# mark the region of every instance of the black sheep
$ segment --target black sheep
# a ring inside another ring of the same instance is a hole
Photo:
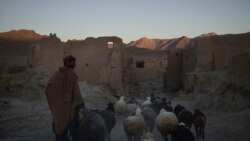
[[[83,109],[80,113],[82,116],[80,122],[80,141],[108,141],[108,131],[104,118],[99,114],[95,111],[94,110]]]
[[[172,137],[172,141],[195,141],[195,139],[193,133],[188,129],[184,123],[180,123],[178,126],[177,132],[174,133]]]
[[[193,120],[193,116],[192,112],[189,111],[189,110],[183,109],[185,110],[180,111],[177,117],[178,117],[179,123],[181,123],[181,122],[185,123],[188,129],[190,129],[192,126]]]
[[[166,98],[162,98],[161,107],[162,108],[169,112],[173,112],[173,109],[171,105],[167,103],[167,102]]]
[[[161,104],[162,102],[161,98],[159,97],[157,97],[155,101],[152,103],[151,102],[151,106],[150,104],[151,108],[153,108],[157,115],[158,115],[160,111],[162,108]]]
[[[114,113],[115,113],[114,106],[114,104],[110,102],[106,105],[109,106],[104,110],[110,111]]]
[[[206,122],[206,118],[205,114],[200,111],[202,110],[196,109],[195,109],[193,117],[193,122],[195,129],[197,139],[202,138],[203,141],[204,141],[205,137],[205,135],[204,131]]]
[[[151,99],[152,104],[156,99],[155,95],[152,93],[151,93],[150,97]]]
[[[108,103],[108,107],[104,110],[98,110],[97,113],[99,113],[104,119],[107,127],[109,140],[110,140],[111,131],[115,125],[116,124],[116,120],[114,110],[113,104],[112,103]]]
[[[174,113],[175,113],[177,117],[179,113],[180,112],[185,109],[185,107],[180,105],[177,105],[174,109]]]

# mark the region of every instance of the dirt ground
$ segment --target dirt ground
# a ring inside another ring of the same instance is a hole
[[[0,141],[54,141],[55,139],[51,127],[52,120],[50,112],[47,103],[45,95],[41,94],[35,98],[29,98],[29,96],[11,96],[7,94],[0,94]],[[249,141],[250,137],[250,108],[243,111],[230,111],[224,112],[220,109],[204,109],[204,111],[207,116],[207,122],[205,131],[206,137],[205,141]],[[87,108],[94,108],[103,109],[108,102],[113,102],[117,99],[110,95],[113,93],[104,87],[87,85],[85,82],[80,82],[81,89]],[[127,141],[126,136],[123,130],[122,122],[125,117],[124,116],[116,115],[117,123],[113,130],[111,134],[111,141]],[[186,96],[180,96],[172,99],[172,103],[173,107],[178,104],[184,105],[188,109],[192,111],[197,108],[193,99]],[[157,82],[149,85],[153,87],[157,85],[156,89],[149,88],[145,84],[141,86],[147,88],[147,91],[153,90],[156,95],[170,97],[163,93],[162,93]],[[154,134],[155,141],[164,141],[155,127],[153,134]],[[192,128],[192,132],[194,133],[194,129]]]

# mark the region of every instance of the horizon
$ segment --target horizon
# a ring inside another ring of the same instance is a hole
[[[73,2],[69,1],[36,1],[28,0],[24,1],[14,0],[4,0],[0,2],[0,18],[1,22],[0,32],[7,32],[13,30],[17,30],[24,29],[33,30],[39,34],[44,35],[48,35],[51,33],[55,33],[62,41],[73,40],[82,40],[88,37],[116,36],[122,39],[125,44],[139,39],[145,37],[152,39],[165,39],[178,38],[184,36],[192,38],[208,33],[213,32],[220,35],[229,34],[236,34],[245,33],[250,31],[250,14],[250,1],[246,0],[242,0],[236,1],[232,0],[208,1],[200,1],[192,0],[188,1],[182,0],[177,1],[163,0],[152,1],[148,0],[141,0],[135,1],[129,0],[125,1],[113,0],[106,1],[92,0],[80,1],[78,0]]]

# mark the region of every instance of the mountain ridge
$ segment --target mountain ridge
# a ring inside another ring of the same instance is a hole
[[[145,48],[152,50],[163,50],[171,48],[178,46],[179,48],[183,48],[188,44],[190,39],[188,38],[183,38],[167,39],[151,39],[143,37],[144,38],[141,38],[135,41],[130,41],[132,42],[128,43],[126,47],[130,47]]]
[[[236,35],[240,36],[243,34],[249,34],[250,32],[236,34],[232,34],[218,35],[214,32],[210,32],[210,33],[203,34],[199,36],[192,38],[186,37],[188,36],[183,36],[178,38],[166,39],[159,39],[155,38],[151,39],[146,37],[143,37],[137,40],[131,42],[125,45],[126,48],[135,47],[141,49],[141,48],[145,49],[154,50],[160,50],[158,51],[167,50],[173,48],[186,48],[192,46],[192,42],[198,39],[205,38],[215,38],[218,36],[232,36]],[[17,44],[17,42],[32,42],[40,40],[45,37],[48,37],[52,35],[41,35],[33,30],[23,29],[19,29],[21,30],[13,30],[6,32],[0,32],[0,42],[5,46],[9,46],[13,44]],[[78,40],[70,40],[69,38],[69,41],[80,41]],[[7,44],[12,43],[9,45]],[[86,38],[87,39],[90,37]]]
[[[43,38],[44,36],[45,38],[45,35],[41,35],[33,30],[21,29],[19,30],[13,30],[6,32],[0,32],[0,39],[7,40],[25,41],[39,40]]]

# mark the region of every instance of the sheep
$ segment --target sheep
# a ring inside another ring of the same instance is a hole
[[[118,102],[117,100],[114,106],[115,112],[122,114],[125,112],[126,108],[126,103],[124,99],[124,96],[121,96]]]
[[[102,116],[105,121],[107,129],[109,140],[110,141],[111,130],[112,130],[116,123],[116,120],[114,112],[113,113],[112,102],[111,104],[109,103],[107,108],[104,110],[99,110],[101,111],[97,110],[96,112]]]
[[[134,97],[131,97],[127,102],[127,104],[137,103],[137,102]]]
[[[152,92],[150,96],[151,100],[151,103],[155,102],[156,98],[154,94]]]
[[[84,141],[108,141],[108,132],[107,127],[105,121],[101,115],[96,112],[92,110],[86,109],[82,109],[80,113],[80,133],[79,140]]]
[[[154,141],[154,138],[152,133],[150,132],[146,132],[148,133],[145,133],[143,141]]]
[[[181,122],[185,123],[188,129],[190,129],[192,127],[193,119],[193,115],[189,110],[185,109],[180,112],[179,113],[177,116],[180,124],[180,122]]]
[[[180,112],[185,109],[185,107],[180,105],[177,105],[174,109],[174,113],[175,113],[177,117],[179,113]]]
[[[110,111],[114,113],[115,113],[114,106],[114,104],[110,102],[106,105],[109,106],[104,110]]]
[[[126,109],[126,113],[129,115],[131,115],[135,114],[136,108],[137,110],[138,105],[137,100],[136,102],[134,98],[131,98],[127,103]]]
[[[170,107],[172,105],[171,101],[167,101],[167,103]]]
[[[171,112],[167,112],[165,109],[161,109],[160,113],[156,118],[156,125],[158,130],[161,134],[165,140],[166,141],[168,141],[168,139],[167,135],[170,134],[172,135],[173,134],[177,131],[178,125],[178,120],[175,114]]]
[[[205,135],[204,131],[206,122],[206,118],[205,114],[200,111],[202,110],[196,109],[195,109],[193,117],[193,122],[195,129],[197,139],[202,138],[203,141],[205,140]]]
[[[173,137],[172,140],[173,141],[195,141],[195,139],[193,133],[186,127],[185,123],[181,122],[180,124],[179,122],[178,129],[176,132],[177,133],[174,133],[172,137]]]
[[[169,112],[173,112],[173,107],[172,109],[171,102],[169,101],[167,102],[166,98],[164,98],[160,99],[159,96],[150,106],[154,109],[157,115],[158,115],[160,111],[162,108]]]
[[[153,102],[161,103],[161,97],[157,96],[155,101]]]
[[[144,106],[142,109],[142,114],[146,123],[146,130],[144,131],[149,132],[147,131],[152,132],[155,124],[156,115],[157,116],[155,111],[154,110],[151,106]]]
[[[161,107],[162,108],[169,112],[173,112],[173,109],[171,105],[167,103],[170,103],[168,102],[167,102],[166,98],[162,98],[162,101],[160,105]]]
[[[126,108],[126,112],[128,115],[132,115],[135,114],[136,108],[139,106],[135,103],[131,103],[127,104]]]
[[[161,100],[157,99],[154,101],[155,102],[150,105],[152,108],[153,108],[157,115],[158,115],[160,111],[162,108],[161,104]]]
[[[136,110],[136,114],[133,116],[129,116],[125,119],[124,120],[123,124],[124,130],[127,136],[129,141],[132,141],[133,138],[133,141],[140,141],[142,137],[143,132],[145,128],[145,122],[143,117],[141,113],[141,109],[138,107]]]
[[[151,104],[151,98],[149,97],[146,98],[148,99],[144,101],[141,105],[141,107],[143,107]]]

